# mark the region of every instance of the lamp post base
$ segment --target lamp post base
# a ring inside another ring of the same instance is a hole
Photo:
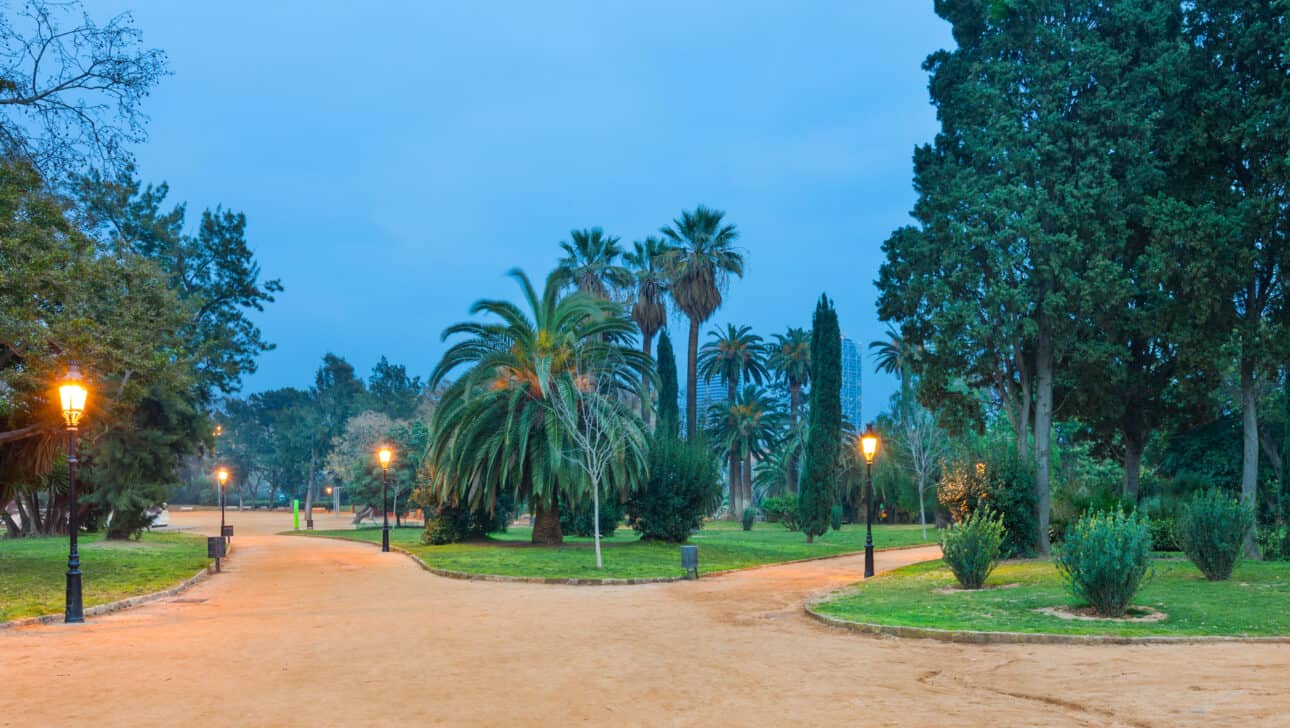
[[[389,527],[384,527],[382,533],[382,552],[390,552]]]
[[[874,551],[872,543],[867,543],[865,549],[865,556],[864,577],[867,578],[873,577],[875,573],[874,558]]]
[[[66,577],[66,596],[65,623],[84,623],[82,592],[82,576],[79,569],[68,570]]]

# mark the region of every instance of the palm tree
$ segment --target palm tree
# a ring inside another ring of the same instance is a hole
[[[781,427],[778,403],[767,391],[758,386],[748,385],[734,398],[726,402],[712,405],[709,413],[710,429],[715,441],[724,449],[733,455],[729,490],[731,511],[738,517],[752,502],[753,456],[763,457],[772,449]]]
[[[710,340],[701,350],[698,361],[698,373],[706,383],[715,378],[727,386],[727,402],[735,403],[738,385],[752,382],[760,384],[770,376],[763,360],[764,352],[763,339],[751,332],[751,327],[728,324],[724,333],[715,329],[709,333]],[[730,481],[733,485],[739,481],[737,475],[740,467],[740,453],[732,449],[729,453]],[[737,518],[741,515],[736,512],[733,516]]]
[[[432,417],[427,469],[433,491],[445,501],[465,503],[474,508],[493,508],[500,490],[510,488],[518,500],[528,500],[535,512],[533,543],[562,543],[558,503],[587,497],[589,479],[573,457],[575,436],[551,406],[552,382],[568,377],[594,378],[597,390],[613,396],[635,394],[650,361],[631,344],[635,327],[620,305],[580,292],[561,294],[568,280],[559,270],[548,276],[540,298],[524,272],[512,270],[510,275],[519,283],[526,309],[509,301],[480,299],[471,308],[471,314],[485,313],[495,321],[458,323],[445,330],[443,337],[466,336],[449,347],[427,384],[434,389],[459,367],[469,367],[443,394]],[[622,461],[612,469],[618,489],[630,487],[645,467],[644,447],[626,444],[617,452]],[[613,424],[617,428],[643,427],[635,416]],[[623,443],[643,443],[634,434]]]
[[[775,334],[775,343],[769,346],[768,364],[780,382],[787,385],[790,395],[790,407],[789,411],[790,429],[796,432],[802,403],[802,388],[809,384],[811,366],[810,333],[802,328],[789,327],[785,334]],[[787,486],[789,493],[797,493],[799,450],[795,449],[788,456]]]
[[[687,371],[687,436],[693,438],[697,430],[697,359],[700,326],[721,306],[723,291],[731,274],[742,277],[745,259],[733,246],[739,236],[735,225],[721,223],[725,213],[700,205],[692,212],[685,212],[669,226],[660,231],[675,248],[663,255],[663,268],[667,272],[673,299],[689,320]]]
[[[629,287],[634,279],[629,270],[617,263],[623,253],[618,236],[607,236],[599,226],[594,228],[570,231],[570,241],[559,243],[566,255],[559,260],[555,273],[564,284],[574,286],[580,291],[602,299],[610,299],[614,291]]]
[[[635,241],[633,251],[625,254],[624,259],[634,279],[634,292],[631,315],[641,332],[643,354],[652,358],[652,342],[655,335],[667,322],[666,294],[668,289],[667,280],[661,269],[661,256],[669,249],[661,239],[650,236],[643,242]],[[649,425],[649,382],[647,376],[642,382],[641,415]]]
[[[885,340],[872,341],[869,345],[874,357],[878,371],[895,375],[901,383],[902,419],[908,419],[909,413],[910,391],[913,375],[913,369],[919,353],[918,347],[908,343],[895,328],[888,327]]]

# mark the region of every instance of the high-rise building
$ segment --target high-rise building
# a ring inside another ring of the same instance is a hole
[[[717,379],[706,381],[699,379],[696,389],[697,395],[696,402],[697,418],[701,429],[709,424],[708,411],[711,405],[727,401],[728,392],[726,387]],[[682,388],[679,392],[678,403],[682,428],[686,427],[686,391]]]
[[[862,405],[862,380],[863,360],[858,343],[843,335],[841,350],[842,379],[841,384],[841,398],[844,426],[848,426],[853,431],[860,431],[864,428]]]

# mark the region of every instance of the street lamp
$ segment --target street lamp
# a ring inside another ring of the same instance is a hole
[[[84,413],[88,394],[77,363],[73,360],[69,366],[64,382],[59,386],[60,403],[68,436],[69,500],[69,551],[66,581],[65,623],[84,623],[82,589],[82,577],[79,565],[78,540],[79,523],[75,472],[77,463],[76,452],[76,435],[81,417]]]
[[[219,490],[219,499],[221,518],[220,536],[224,541],[227,548],[228,536],[225,525],[225,506],[226,498],[225,496],[226,486],[229,479],[229,473],[228,469],[224,467],[219,467],[216,472]],[[220,559],[216,558],[217,572],[220,571]]]
[[[866,483],[867,487],[866,502],[866,536],[864,578],[873,577],[875,572],[874,561],[874,551],[872,535],[873,489],[872,478],[872,466],[877,450],[879,442],[878,436],[873,429],[872,423],[869,423],[860,439],[861,448],[866,465]]]
[[[382,469],[383,513],[382,552],[390,552],[389,540],[388,505],[388,488],[387,481],[388,469],[392,456],[392,451],[387,447],[381,447],[378,452],[378,459]]]

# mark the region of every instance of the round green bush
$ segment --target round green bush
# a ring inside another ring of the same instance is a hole
[[[756,509],[747,506],[743,511],[742,516],[742,527],[744,531],[751,531],[755,522],[756,516]]]
[[[700,441],[683,441],[671,436],[663,435],[654,437],[651,443],[648,478],[631,497],[626,505],[628,524],[641,535],[642,540],[684,544],[694,529],[702,528],[704,516],[714,510],[720,502],[722,489],[719,465],[710,448]]]
[[[1124,615],[1133,597],[1142,584],[1150,568],[1152,537],[1148,520],[1136,514],[1126,514],[1118,510],[1086,514],[1068,529],[1063,543],[1055,552],[1055,564],[1075,596],[1091,605],[1098,614],[1110,617],[1120,617]]]
[[[1183,509],[1176,523],[1177,541],[1185,554],[1202,572],[1208,580],[1219,581],[1229,579],[1240,557],[1245,535],[1254,520],[1251,510],[1235,499],[1214,488],[1197,494]]]
[[[940,541],[944,559],[963,589],[980,589],[999,561],[1005,532],[1002,514],[996,514],[988,508],[981,508],[966,516],[962,522],[942,532]]]

